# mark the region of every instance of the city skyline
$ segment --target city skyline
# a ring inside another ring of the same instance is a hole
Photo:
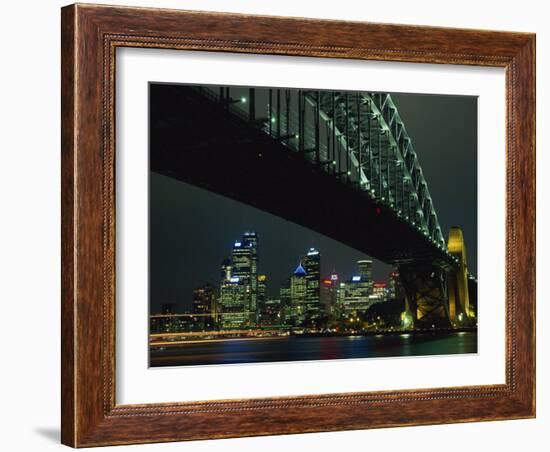
[[[345,272],[338,271],[334,266],[322,259],[318,270],[312,268],[308,261],[311,256],[323,256],[322,250],[315,247],[311,247],[297,254],[294,266],[290,265],[281,270],[281,274],[288,268],[288,274],[281,280],[274,280],[269,273],[262,271],[261,259],[256,259],[257,268],[254,273],[263,282],[264,300],[271,300],[280,298],[280,289],[285,286],[291,276],[300,268],[304,271],[304,275],[320,284],[324,281],[337,278],[338,282],[356,282],[360,280],[368,280],[375,284],[390,285],[395,269],[370,257],[357,259],[349,262],[347,268],[352,270]],[[219,279],[214,278],[198,284],[182,297],[184,301],[175,302],[167,300],[159,300],[152,306],[156,306],[156,310],[151,309],[151,314],[159,314],[170,304],[175,313],[192,313],[194,309],[194,293],[198,290],[208,286],[217,287]],[[237,279],[247,276],[242,272],[232,272],[232,259],[227,256],[221,260],[217,270],[218,276],[225,271],[227,280],[233,279],[235,283]],[[235,251],[236,245],[245,249],[242,237],[238,237],[229,242],[227,249]],[[308,295],[310,300],[320,296],[321,287],[319,285],[315,293],[310,288]],[[254,231],[244,231],[243,237],[252,233],[259,242],[260,236]],[[367,262],[370,268],[368,271],[360,266]],[[390,269],[389,273],[382,275],[382,271]],[[333,269],[330,271],[322,271],[329,268]],[[228,256],[233,254],[228,250]],[[213,269],[212,274],[217,273]],[[383,269],[377,268],[382,265]],[[219,289],[216,294],[219,296]],[[375,273],[379,277],[374,277]]]
[[[163,185],[165,190],[180,190],[185,207],[196,214],[200,213],[207,218],[215,211],[232,212],[255,219],[259,227],[253,228],[242,225],[251,223],[230,218],[231,224],[220,225],[214,223],[214,214],[212,216],[209,229],[194,227],[195,234],[181,236],[165,254],[173,258],[159,263],[161,271],[152,272],[150,304],[151,313],[161,311],[164,304],[175,304],[177,311],[192,311],[192,294],[194,289],[208,283],[213,284],[218,282],[219,268],[234,243],[243,231],[254,230],[262,240],[258,252],[260,257],[258,273],[269,275],[268,294],[271,298],[278,296],[278,288],[293,271],[310,248],[322,249],[325,257],[322,263],[321,273],[324,277],[336,273],[350,279],[356,270],[356,260],[369,259],[374,262],[374,280],[387,282],[387,278],[393,267],[332,239],[270,214],[216,194],[155,174],[151,174],[151,187],[157,189]],[[202,243],[210,236],[211,242],[207,249],[193,246],[198,233]],[[182,267],[182,273],[175,279],[166,277],[172,273],[174,267]],[[201,268],[185,272],[185,262],[193,262]],[[288,240],[280,240],[279,233],[271,233],[278,225]],[[164,279],[163,284],[154,278],[154,274]],[[164,204],[165,212],[170,213],[170,206]],[[152,257],[160,250],[152,248]],[[210,206],[212,209],[201,208],[201,204]],[[203,249],[205,255],[195,255]],[[162,296],[163,290],[170,295]],[[169,270],[166,274],[163,269]]]

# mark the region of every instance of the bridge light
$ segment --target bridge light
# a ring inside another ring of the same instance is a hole
[[[247,101],[246,97],[242,97],[241,99],[241,103],[246,103]]]
[[[274,117],[271,118],[271,123],[275,123],[276,122],[276,118]]]
[[[299,138],[299,134],[296,134],[295,137],[297,140]]]
[[[332,163],[334,165],[336,165],[336,160],[333,160]]]
[[[350,176],[351,175],[351,171],[347,171],[347,175]]]

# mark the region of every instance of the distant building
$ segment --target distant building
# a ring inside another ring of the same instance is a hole
[[[234,242],[231,258],[231,277],[238,277],[243,285],[248,286],[246,292],[246,297],[244,301],[246,311],[248,311],[250,317],[249,322],[252,326],[257,323],[258,306],[257,305],[257,287],[258,281],[257,277],[258,255],[258,238],[256,232],[244,232],[242,239]]]
[[[269,298],[265,300],[262,306],[262,309],[260,313],[260,326],[265,327],[279,327],[282,323],[282,310],[281,299]]]
[[[306,273],[305,277],[306,281],[305,312],[305,319],[309,322],[315,322],[320,316],[320,286],[321,256],[318,250],[310,248],[304,260],[304,269]]]
[[[250,326],[250,314],[247,308],[249,304],[250,294],[250,285],[244,280],[242,280],[238,277],[232,277],[228,280],[222,281],[220,289],[218,320],[219,327],[224,330],[242,329]]]
[[[340,312],[345,315],[361,313],[364,312],[372,305],[373,301],[371,297],[373,292],[373,282],[372,278],[373,264],[373,260],[357,260],[358,274],[352,276],[350,280],[345,283],[340,283],[339,293],[338,296]]]
[[[228,257],[222,261],[220,269],[220,279],[222,282],[230,279],[232,275],[232,268],[231,261]]]
[[[371,296],[371,299],[375,302],[379,302],[386,301],[388,298],[388,293],[387,284],[384,282],[375,282],[373,285],[373,292]]]
[[[294,325],[304,325],[306,310],[307,285],[306,272],[301,263],[300,263],[290,278],[290,303],[291,307],[290,314]]]
[[[361,283],[365,286],[369,286],[370,291],[372,292],[373,276],[373,260],[358,260],[357,263]]]
[[[257,302],[258,310],[261,311],[267,299],[267,276],[263,274],[257,276]]]
[[[190,314],[154,314],[150,316],[150,334],[169,333],[191,332],[196,330],[196,322],[194,317]]]
[[[206,284],[197,288],[193,292],[193,312],[196,316],[198,326],[203,330],[211,329],[214,327],[217,311],[216,294],[213,286],[209,284]]]
[[[337,274],[333,274],[329,277],[321,279],[320,292],[320,302],[322,315],[330,318],[334,315],[338,300],[339,278]]]
[[[366,311],[372,303],[370,296],[372,282],[368,281],[363,281],[361,275],[356,275],[351,278],[351,280],[340,286],[341,313],[347,314],[354,313],[355,314]]]
[[[223,261],[221,265],[221,272],[220,293],[218,305],[219,326],[223,329],[236,329],[253,327],[257,325],[259,312],[258,305],[258,238],[256,232],[245,232],[241,239],[234,242],[230,258]],[[265,283],[263,289],[265,295]]]
[[[284,325],[288,326],[292,326],[292,314],[291,297],[290,282],[290,278],[280,287],[279,294],[280,305],[281,315],[281,321]]]

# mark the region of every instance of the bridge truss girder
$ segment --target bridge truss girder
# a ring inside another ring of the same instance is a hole
[[[337,91],[269,89],[267,112],[263,128],[266,133],[281,140],[285,145],[302,154],[313,163],[322,166],[327,172],[367,192],[378,201],[386,205],[415,228],[443,252],[447,253],[446,243],[439,224],[436,211],[414,147],[390,94]]]

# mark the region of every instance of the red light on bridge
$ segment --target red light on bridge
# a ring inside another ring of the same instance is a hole
[[[376,209],[376,214],[379,215],[381,214],[381,209],[382,208],[378,207]]]

